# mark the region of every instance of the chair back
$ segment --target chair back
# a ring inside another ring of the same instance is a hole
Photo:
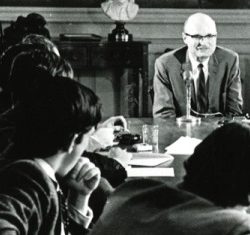
[[[2,54],[4,45],[3,44],[3,35],[2,24],[0,21],[0,54]]]
[[[152,86],[151,85],[148,89],[148,93],[150,97],[150,99],[153,105],[154,99],[154,91]]]

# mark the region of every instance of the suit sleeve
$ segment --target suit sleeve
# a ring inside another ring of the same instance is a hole
[[[176,117],[176,112],[173,100],[173,94],[170,81],[169,78],[169,74],[166,68],[160,59],[157,59],[155,63],[155,73],[153,82],[154,92],[153,113],[153,117],[157,118],[161,118]]]
[[[49,215],[48,210],[49,212],[52,205],[50,197],[52,197],[46,183],[42,183],[46,181],[41,180],[40,176],[36,177],[32,174],[28,173],[33,169],[24,166],[22,169],[13,167],[6,170],[2,172],[0,182],[1,186],[0,205],[0,234],[28,234],[28,231],[32,231],[36,233],[42,225],[44,216],[53,222],[53,216]]]
[[[237,54],[236,54],[234,62],[231,68],[229,81],[228,83],[226,95],[226,101],[225,114],[228,116],[242,115],[243,98],[242,97],[242,87],[240,75],[239,60],[239,58]]]

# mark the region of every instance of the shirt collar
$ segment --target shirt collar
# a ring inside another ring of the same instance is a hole
[[[193,71],[197,69],[198,67],[198,66],[201,62],[200,62],[196,60],[195,59],[188,50],[188,55],[192,68]],[[208,70],[208,66],[209,58],[202,62],[203,65],[203,69],[205,70]]]
[[[36,158],[34,159],[36,163],[37,161],[37,163],[44,171],[49,177],[50,178],[54,181],[52,182],[55,182],[57,186],[57,190],[59,187],[59,186],[55,176],[55,172],[53,168],[43,159],[39,158]]]

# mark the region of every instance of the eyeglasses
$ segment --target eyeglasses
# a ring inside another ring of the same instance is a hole
[[[193,39],[198,41],[203,40],[210,40],[216,37],[218,35],[214,34],[208,34],[204,36],[198,35],[199,34],[191,35],[187,33],[184,34],[192,38]]]

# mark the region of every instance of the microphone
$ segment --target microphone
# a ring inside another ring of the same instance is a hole
[[[185,101],[186,115],[179,117],[176,119],[178,124],[185,123],[190,123],[195,124],[195,123],[199,124],[201,122],[201,118],[192,116],[191,113],[191,101],[192,93],[191,95],[193,84],[193,75],[191,65],[190,63],[186,63],[182,65],[182,75],[181,73],[184,83],[185,81],[185,89],[186,97],[185,95],[186,100]],[[191,126],[186,126],[189,127]]]
[[[183,80],[185,81],[186,95],[186,118],[188,119],[190,118],[191,108],[191,92],[192,82],[193,78],[192,73],[190,66],[186,65],[182,74]]]
[[[187,86],[191,86],[192,80],[193,80],[192,76],[192,72],[189,70],[185,70],[182,75],[183,77],[184,82],[185,80],[185,85]]]

